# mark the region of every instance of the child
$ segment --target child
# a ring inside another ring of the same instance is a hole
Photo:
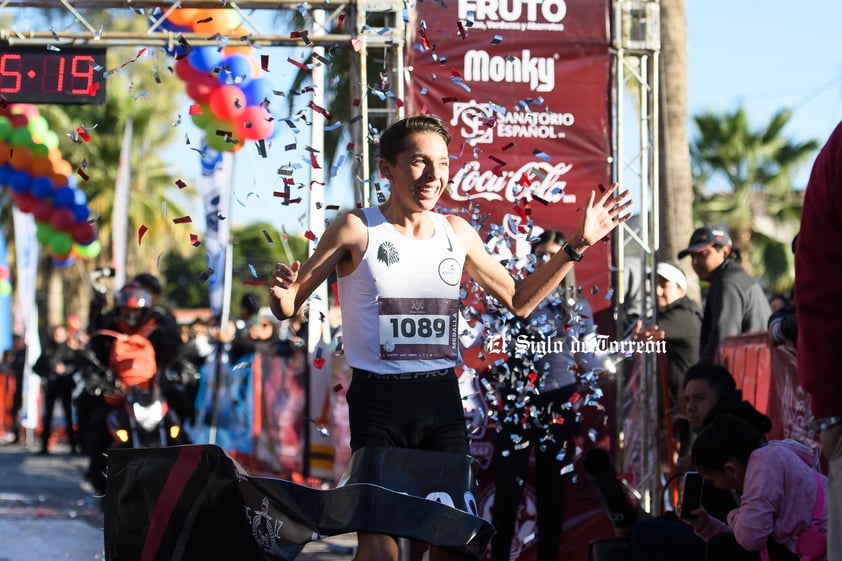
[[[740,506],[727,514],[727,524],[711,516],[703,509],[694,510],[688,523],[692,524],[697,535],[708,542],[707,559],[754,560],[763,558],[773,561],[797,561],[803,552],[799,546],[799,537],[811,526],[818,500],[821,514],[816,522],[822,535],[827,533],[826,477],[814,469],[816,457],[811,449],[793,440],[774,441],[768,442],[741,419],[728,415],[721,415],[699,433],[692,449],[692,462],[701,475],[719,488],[735,490],[742,495]],[[807,558],[826,559],[823,552]],[[817,496],[820,485],[822,496]]]

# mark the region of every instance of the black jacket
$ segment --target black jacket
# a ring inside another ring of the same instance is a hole
[[[666,362],[672,403],[676,403],[679,396],[679,391],[685,374],[689,367],[698,362],[700,335],[702,320],[702,314],[700,306],[693,300],[685,296],[658,310],[658,319],[657,324],[660,330],[664,332],[666,347]]]
[[[767,298],[757,281],[747,273],[736,260],[729,258],[716,270],[711,280],[705,303],[700,339],[700,362],[706,364],[714,364],[720,342],[726,337],[745,333],[766,332],[771,310]]]

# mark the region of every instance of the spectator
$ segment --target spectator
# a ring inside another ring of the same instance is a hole
[[[814,426],[820,433],[822,448],[829,465],[829,491],[827,503],[829,507],[828,558],[836,561],[842,558],[842,376],[838,373],[842,359],[842,315],[838,312],[842,304],[842,206],[842,122],[833,132],[815,161],[805,194],[796,254],[795,291],[796,309],[799,327],[797,336],[798,374],[800,383],[811,396],[812,413],[816,417]]]
[[[767,416],[759,412],[749,403],[743,400],[731,373],[721,366],[696,364],[688,370],[683,381],[683,401],[690,429],[694,435],[722,414],[730,414],[745,420],[757,433],[766,434],[771,430],[771,421]],[[680,520],[675,512],[670,511],[660,516],[639,521],[631,530],[631,543],[640,561],[669,561],[679,556],[686,561],[703,561],[705,557],[705,542],[694,534],[692,528]],[[702,506],[713,515],[723,519],[737,504],[731,492],[717,489],[707,482],[703,485]],[[693,469],[687,447],[682,450],[683,458],[678,462],[679,472]]]
[[[704,308],[700,339],[700,363],[712,364],[716,358],[719,345],[725,337],[747,333],[767,331],[767,323],[771,312],[768,300],[759,284],[742,268],[739,250],[733,247],[729,234],[723,229],[707,225],[695,230],[686,249],[678,254],[679,259],[691,254],[692,266],[700,280],[709,282]]]
[[[72,453],[77,453],[77,437],[74,425],[74,418],[72,404],[73,393],[76,383],[73,376],[79,368],[76,351],[69,345],[69,333],[65,324],[51,328],[51,338],[43,352],[33,366],[33,371],[41,377],[44,390],[44,397],[42,421],[42,442],[39,454],[45,455],[49,453],[49,443],[52,432],[52,424],[54,408],[57,401],[61,404],[65,417],[65,428]]]
[[[14,378],[15,382],[15,388],[12,399],[10,411],[10,415],[12,419],[12,435],[10,443],[15,444],[20,443],[22,401],[24,373],[26,362],[26,345],[25,338],[19,334],[14,334],[12,338],[12,348],[3,352],[3,361],[0,365],[2,372]]]
[[[557,290],[545,299],[530,315],[526,321],[516,318],[510,322],[509,340],[540,342],[554,341],[555,348],[547,352],[533,351],[523,343],[520,353],[516,344],[508,364],[498,372],[498,393],[501,397],[501,409],[498,414],[494,462],[496,481],[492,520],[496,531],[491,544],[491,561],[507,561],[521,552],[522,546],[518,541],[514,549],[517,517],[528,475],[530,459],[534,452],[537,526],[537,560],[542,561],[556,561],[562,534],[565,479],[568,468],[574,461],[576,448],[574,437],[579,431],[578,415],[570,400],[577,390],[577,358],[573,350],[572,342],[594,333],[594,327],[588,301],[577,294],[574,270],[567,274]],[[536,270],[561,249],[567,237],[561,232],[545,229],[531,247]],[[528,383],[530,373],[538,373],[535,383]]]
[[[679,403],[679,391],[683,378],[689,367],[697,362],[699,353],[699,341],[702,318],[702,313],[698,304],[686,295],[687,279],[683,272],[674,264],[664,261],[657,264],[656,271],[658,277],[657,296],[657,323],[644,329],[639,326],[634,338],[640,340],[653,339],[664,340],[666,344],[666,360],[667,378],[671,403],[665,405],[673,406]]]
[[[793,440],[768,442],[745,421],[730,415],[720,415],[699,433],[692,451],[692,462],[702,477],[720,489],[732,489],[741,494],[740,505],[727,514],[727,524],[718,517],[712,516],[703,508],[694,510],[689,520],[698,536],[708,542],[706,560],[753,561],[761,559],[761,551],[765,551],[769,561],[793,561],[822,558],[809,554],[805,557],[799,540],[814,520],[814,511],[820,512],[816,520],[820,534],[827,534],[826,478],[815,470],[816,456],[810,448]]]

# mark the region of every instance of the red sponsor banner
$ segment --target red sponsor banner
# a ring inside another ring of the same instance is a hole
[[[451,129],[451,189],[440,201],[443,208],[466,213],[465,219],[482,225],[482,237],[493,228],[495,236],[523,234],[528,217],[538,226],[572,234],[591,193],[611,183],[611,56],[609,50],[609,2],[605,0],[456,0],[447,3],[427,0],[416,4],[407,64],[412,70],[407,97],[408,114],[428,113],[440,117]],[[489,518],[494,486],[494,429],[488,426],[488,409],[479,380],[486,371],[486,360],[477,348],[465,349],[465,365],[460,378],[465,404],[472,429],[471,452],[483,468],[478,498],[481,514]],[[579,477],[579,463],[568,481],[564,508],[565,520],[560,558],[585,558],[590,539],[613,535],[608,519],[584,477]],[[576,266],[576,278],[590,302],[601,332],[611,332],[611,244],[603,243],[589,249],[584,260]],[[534,473],[524,483],[524,498],[510,558],[525,561],[535,560],[535,498]],[[605,444],[603,429],[596,442],[584,441],[583,448]]]
[[[488,226],[495,223],[511,234],[521,230],[528,214],[537,226],[573,233],[591,192],[610,182],[610,63],[607,0],[459,0],[446,5],[429,1],[418,4],[408,58],[412,73],[407,102],[409,113],[434,113],[448,123],[452,133],[451,191],[442,198],[442,207],[462,210],[476,203]],[[576,267],[577,281],[589,295],[594,314],[607,309],[612,303],[606,296],[611,280],[609,271],[610,243],[589,249],[586,259]]]

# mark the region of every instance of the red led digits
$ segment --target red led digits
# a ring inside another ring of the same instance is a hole
[[[105,82],[99,69],[104,68],[106,52],[105,48],[67,48],[60,51],[50,51],[36,47],[5,47],[0,55],[0,92],[10,103],[73,104],[102,104],[105,100]]]

